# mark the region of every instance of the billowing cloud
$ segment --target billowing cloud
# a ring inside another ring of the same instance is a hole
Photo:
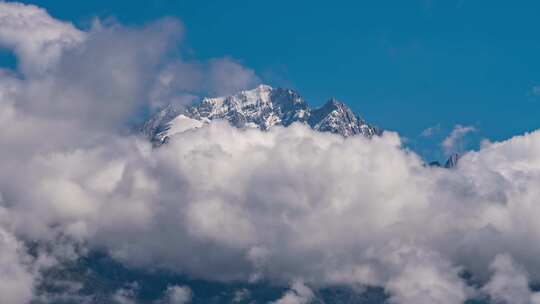
[[[98,248],[128,266],[146,269],[162,268],[205,280],[254,282],[267,281],[283,285],[293,284],[277,303],[306,303],[315,298],[315,289],[324,286],[383,286],[393,303],[460,303],[481,293],[504,301],[504,290],[511,290],[519,297],[536,301],[537,296],[527,286],[540,280],[540,228],[536,216],[540,211],[540,131],[485,145],[478,151],[465,153],[454,170],[426,167],[418,155],[402,147],[400,135],[390,132],[371,139],[360,137],[344,138],[331,134],[319,133],[299,124],[267,131],[239,130],[219,121],[172,136],[168,144],[155,148],[128,128],[144,113],[167,103],[184,104],[206,91],[210,94],[240,89],[259,80],[252,71],[229,59],[187,63],[180,58],[170,59],[183,30],[179,22],[167,19],[137,29],[97,23],[84,33],[32,6],[1,3],[0,24],[9,24],[11,31],[2,45],[10,47],[24,64],[16,71],[0,72],[0,204],[0,278],[9,288],[1,296],[11,303],[27,303],[39,278],[40,269]],[[33,25],[35,16],[48,21],[39,23],[40,30],[73,33],[53,35],[49,37],[75,37],[65,46],[54,48],[48,60],[36,59],[43,38],[19,32],[12,16],[29,19],[20,26]],[[458,126],[446,142],[449,149],[473,128]],[[166,293],[167,297],[188,301],[186,286],[172,286]],[[135,290],[122,288],[115,295],[117,301],[132,301]],[[31,241],[47,245],[44,254],[30,254],[26,245]],[[464,277],[467,272],[484,287],[476,290]]]
[[[181,286],[175,285],[173,286],[168,286],[165,293],[164,299],[164,303],[171,304],[186,304],[191,302],[192,296],[192,292],[190,288],[186,286]]]
[[[515,263],[511,256],[504,254],[499,254],[494,259],[490,266],[490,269],[493,273],[493,275],[487,284],[483,287],[483,291],[487,293],[492,300],[496,303],[523,304],[527,303],[536,304],[540,303],[540,293],[531,291],[529,285],[529,280],[527,272],[520,266]]]
[[[295,280],[291,286],[290,290],[283,294],[283,296],[279,299],[272,303],[274,304],[306,304],[311,302],[315,298],[313,291],[301,281]]]
[[[28,268],[29,266],[24,259],[28,258],[20,243],[14,236],[0,228],[0,303],[28,303],[32,298],[34,287],[34,276]]]
[[[236,93],[245,89],[250,89],[261,83],[254,71],[241,65],[237,62],[230,58],[217,58],[204,63],[196,62],[185,62],[178,60],[169,64],[162,69],[153,88],[152,87],[150,102],[153,109],[161,108],[168,105],[172,105],[178,108],[195,101],[198,95],[219,96]]]
[[[11,48],[17,55],[21,72],[30,75],[44,72],[58,60],[63,51],[72,47],[80,42],[84,39],[84,34],[75,28],[72,24],[54,19],[44,10],[36,6],[17,3],[5,2],[0,2],[0,46]]]
[[[127,289],[123,288],[116,291],[113,296],[113,301],[118,304],[135,304],[136,302],[134,298],[135,298],[135,291],[132,289]]]
[[[215,95],[221,96],[233,94],[243,89],[253,88],[260,83],[260,79],[256,75],[254,71],[243,66],[230,58],[224,58],[222,59],[215,59],[211,60],[208,67],[209,81],[209,91]]]
[[[456,304],[463,303],[471,295],[471,291],[460,277],[460,269],[450,264],[447,260],[443,259],[436,253],[423,251],[416,248],[403,248],[398,251],[391,253],[391,259],[398,259],[393,261],[404,266],[398,275],[391,278],[386,285],[386,289],[391,295],[390,302],[393,303],[427,304],[431,303],[452,304]]]

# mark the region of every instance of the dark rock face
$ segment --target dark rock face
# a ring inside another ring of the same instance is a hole
[[[270,99],[272,102],[274,110],[280,119],[283,126],[288,126],[295,122],[306,122],[309,115],[305,114],[310,112],[309,107],[300,95],[294,91],[289,89],[285,89],[277,88],[278,89],[273,89],[270,95]]]
[[[428,164],[430,167],[441,167],[441,165],[439,161],[433,161]]]
[[[433,167],[439,167],[447,169],[451,169],[456,167],[458,163],[460,156],[459,154],[455,153],[449,156],[449,157],[444,164],[444,166],[438,161],[433,161],[428,164],[428,166]]]
[[[455,153],[451,155],[446,162],[444,167],[447,168],[453,168],[456,166],[457,166],[460,155],[456,153]]]

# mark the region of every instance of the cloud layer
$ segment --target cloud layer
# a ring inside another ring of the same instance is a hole
[[[40,277],[39,270],[86,252],[72,248],[101,249],[127,265],[147,269],[161,267],[207,280],[255,282],[265,280],[292,287],[277,303],[307,303],[316,297],[312,290],[322,286],[345,285],[354,287],[381,286],[389,293],[391,303],[462,303],[470,297],[487,297],[506,303],[510,289],[521,303],[538,299],[528,284],[540,280],[540,226],[536,216],[540,211],[540,131],[516,137],[503,142],[486,144],[481,150],[464,154],[455,170],[427,167],[417,154],[402,148],[400,135],[389,132],[372,139],[358,137],[345,139],[331,134],[315,132],[300,124],[266,131],[234,129],[221,121],[173,136],[168,144],[154,150],[146,140],[128,132],[138,119],[165,103],[186,104],[201,94],[225,94],[260,82],[253,71],[228,58],[199,62],[183,61],[176,46],[181,42],[182,24],[168,18],[138,29],[96,21],[90,30],[82,32],[69,23],[53,19],[45,11],[34,6],[0,2],[0,45],[10,48],[18,57],[18,70],[0,72],[0,254],[0,302],[27,303]],[[165,295],[174,303],[186,303],[192,297],[188,287],[172,286]],[[47,244],[49,249],[30,255],[27,251],[29,241]],[[464,127],[457,131],[449,146],[470,130]],[[118,297],[130,301],[128,292],[119,292]],[[472,287],[471,280],[480,283],[481,288]]]

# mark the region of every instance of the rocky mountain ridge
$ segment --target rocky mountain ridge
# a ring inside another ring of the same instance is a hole
[[[345,104],[333,98],[329,99],[324,105],[312,109],[301,96],[294,90],[282,88],[276,88],[266,85],[260,85],[254,89],[242,91],[236,94],[227,96],[210,98],[203,98],[200,102],[185,108],[178,109],[170,104],[159,111],[144,124],[142,131],[154,145],[158,146],[167,142],[171,136],[191,129],[198,128],[214,120],[225,120],[233,126],[240,128],[255,128],[266,131],[275,126],[282,126],[286,127],[296,122],[305,124],[317,131],[334,133],[346,137],[359,135],[367,137],[380,136],[383,130],[367,122],[355,113]],[[443,165],[437,161],[429,163],[430,166],[449,168],[454,168],[457,164],[460,155],[452,154]]]
[[[267,85],[260,85],[254,89],[242,91],[234,95],[212,98],[205,98],[199,103],[180,110],[169,105],[160,111],[145,123],[142,131],[154,144],[159,145],[164,143],[173,135],[193,128],[197,128],[213,120],[219,119],[228,121],[231,125],[240,128],[257,128],[265,131],[275,126],[288,126],[295,122],[304,123],[317,131],[339,134],[345,137],[359,135],[369,137],[382,134],[382,130],[368,123],[353,112],[347,105],[332,98],[320,107],[312,109],[298,93],[290,89],[278,88],[273,88]]]

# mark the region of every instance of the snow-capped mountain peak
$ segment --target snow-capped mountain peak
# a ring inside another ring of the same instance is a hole
[[[260,85],[252,90],[245,90],[233,95],[220,97],[204,98],[199,103],[182,110],[177,110],[169,106],[160,111],[145,124],[142,131],[156,144],[161,144],[174,134],[186,131],[193,128],[197,128],[215,119],[227,120],[231,125],[240,128],[258,128],[262,130],[268,130],[276,125],[287,126],[295,122],[304,123],[318,131],[336,133],[346,137],[361,134],[367,137],[381,134],[381,130],[368,124],[362,119],[355,115],[349,107],[333,98],[319,108],[311,109],[302,97],[295,90],[280,88],[273,88],[267,85]]]
[[[348,106],[334,98],[330,98],[323,106],[312,111],[309,123],[315,130],[336,133],[346,136],[352,136],[357,134],[361,134],[367,137],[370,137],[374,135],[380,134],[380,130],[367,124],[364,120],[358,117]]]

